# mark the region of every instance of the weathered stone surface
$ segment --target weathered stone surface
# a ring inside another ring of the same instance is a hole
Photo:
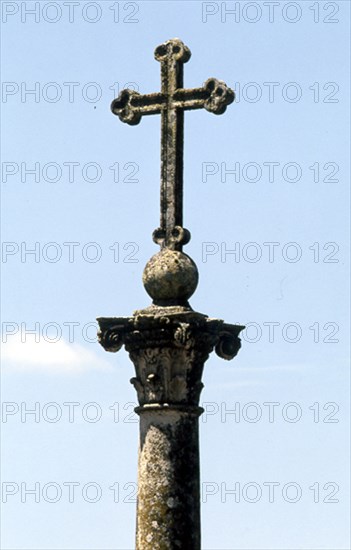
[[[201,88],[183,89],[183,64],[190,59],[191,51],[177,37],[158,46],[155,51],[155,59],[161,63],[161,92],[144,95],[126,88],[112,103],[111,110],[123,122],[134,125],[139,123],[143,115],[161,114],[161,198],[160,227],[153,232],[153,240],[162,248],[146,265],[143,276],[145,288],[154,301],[152,305],[128,318],[99,318],[99,341],[106,351],[116,352],[124,345],[135,367],[135,376],[130,380],[137,392],[139,404],[135,411],[140,415],[140,432],[136,550],[200,550],[200,504],[198,418],[202,411],[199,405],[204,364],[213,349],[223,359],[233,359],[240,347],[239,333],[244,327],[237,325],[230,325],[192,310],[188,302],[198,283],[197,267],[190,257],[182,253],[182,247],[190,241],[190,232],[183,227],[183,165],[184,111],[203,108],[214,114],[222,114],[234,99],[234,92],[222,81],[210,77]]]
[[[168,347],[173,350],[189,350],[200,354],[204,361],[215,346],[217,355],[225,359],[233,359],[240,348],[240,341],[239,334],[244,327],[240,325],[230,325],[219,319],[212,319],[205,315],[184,307],[178,306],[162,307],[152,306],[143,310],[136,311],[133,317],[109,318],[97,318],[100,329],[98,335],[99,341],[106,351],[117,352],[124,344],[128,353],[136,353],[146,349],[159,349],[163,347]]]
[[[239,334],[243,327],[225,324],[222,320],[214,319],[181,306],[165,307],[154,306],[127,318],[98,319],[100,327],[99,340],[107,351],[116,351],[124,344],[135,367],[135,376],[130,380],[137,392],[139,404],[135,411],[140,415],[140,430],[137,519],[137,532],[136,537],[138,550],[164,550],[169,549],[200,550],[200,504],[199,471],[198,419],[203,410],[198,404],[203,386],[202,377],[204,364],[214,347],[219,355],[227,359],[234,358],[240,347]]]
[[[198,422],[198,416],[202,410],[194,408],[193,412],[164,407],[160,410],[143,407],[140,411],[140,433],[137,518],[138,518],[136,545],[138,550],[200,550],[200,500]]]
[[[144,270],[143,277],[144,286],[149,295],[152,297],[155,304],[163,305],[172,304],[187,304],[187,301],[194,292],[198,283],[198,271],[196,265],[189,256],[181,252],[164,248],[150,259]]]
[[[234,101],[235,93],[224,82],[215,78],[209,78],[201,88],[183,89],[183,65],[190,59],[191,53],[188,47],[178,38],[174,38],[155,48],[155,59],[161,63],[161,92],[142,95],[133,90],[126,89],[111,103],[111,110],[123,122],[133,125],[138,124],[144,115],[161,114],[161,206],[160,227],[154,233],[154,239],[160,246],[181,251],[183,245],[189,241],[190,233],[182,227],[183,223],[183,161],[184,127],[184,111],[203,108],[212,113],[218,115],[223,114],[228,106]]]

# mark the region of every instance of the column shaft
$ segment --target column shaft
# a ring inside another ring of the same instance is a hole
[[[203,411],[199,406],[182,410],[175,407],[146,407],[136,409],[140,416],[140,433],[136,546],[138,550],[200,550],[200,493],[198,416]]]

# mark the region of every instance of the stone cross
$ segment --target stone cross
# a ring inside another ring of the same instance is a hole
[[[99,318],[99,341],[106,351],[117,352],[124,345],[135,368],[135,376],[130,379],[137,392],[139,405],[135,410],[140,417],[136,543],[137,550],[200,550],[200,475],[198,418],[204,410],[199,406],[200,394],[203,388],[202,375],[204,364],[213,350],[222,358],[229,360],[234,358],[240,349],[240,333],[244,326],[228,324],[193,310],[188,301],[198,284],[198,270],[192,259],[181,251],[190,238],[190,232],[182,227],[183,171],[183,124],[184,110],[203,108],[220,115],[234,99],[234,92],[223,82],[210,77],[203,87],[189,90],[183,88],[183,65],[190,57],[190,50],[177,38],[156,47],[155,58],[161,62],[161,92],[143,96],[132,90],[124,90],[112,104],[111,109],[122,121],[132,125],[138,124],[143,115],[161,113],[161,216],[160,227],[154,231],[153,239],[162,249],[148,261],[143,274],[144,287],[153,300],[152,305],[136,312],[130,317]]]
[[[154,241],[164,247],[175,250],[182,250],[182,245],[186,244],[190,238],[189,232],[183,228],[183,154],[184,132],[184,111],[204,108],[215,114],[221,114],[225,112],[227,106],[234,101],[234,92],[223,82],[214,78],[209,78],[201,88],[183,89],[183,64],[189,60],[191,55],[189,48],[178,39],[172,39],[157,47],[155,51],[155,59],[161,63],[161,92],[142,95],[133,90],[126,89],[121,92],[118,98],[113,101],[111,107],[113,113],[119,116],[120,120],[131,125],[135,125],[139,123],[143,115],[161,114],[161,203],[160,228],[156,229],[153,235]]]

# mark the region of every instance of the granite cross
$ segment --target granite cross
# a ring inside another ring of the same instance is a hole
[[[120,120],[131,125],[135,125],[139,123],[143,115],[161,114],[161,204],[160,227],[154,231],[153,240],[163,248],[168,248],[174,250],[180,250],[190,239],[190,232],[183,228],[183,209],[182,205],[183,189],[183,169],[184,111],[204,108],[208,111],[218,115],[225,112],[227,106],[234,101],[234,92],[222,81],[210,77],[201,88],[183,89],[183,64],[190,59],[191,53],[181,40],[174,38],[155,48],[155,59],[161,63],[161,92],[142,95],[133,90],[126,89],[121,92],[118,98],[112,102],[111,109],[114,114],[119,116]]]

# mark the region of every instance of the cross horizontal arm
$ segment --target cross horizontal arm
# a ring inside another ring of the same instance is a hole
[[[174,101],[173,104],[175,107],[187,110],[199,108],[204,108],[204,102],[209,96],[209,92],[202,87],[201,88],[187,89],[179,89],[175,92],[173,97]]]
[[[224,82],[211,77],[205,82],[204,86],[200,88],[186,89],[180,88],[175,90],[172,96],[168,97],[162,93],[140,94],[134,90],[126,89],[121,92],[118,98],[113,101],[111,105],[112,112],[119,117],[121,121],[131,125],[135,125],[139,123],[143,115],[160,114],[164,108],[173,108],[183,110],[193,110],[203,108],[215,114],[223,114],[227,106],[234,101],[235,93]]]

